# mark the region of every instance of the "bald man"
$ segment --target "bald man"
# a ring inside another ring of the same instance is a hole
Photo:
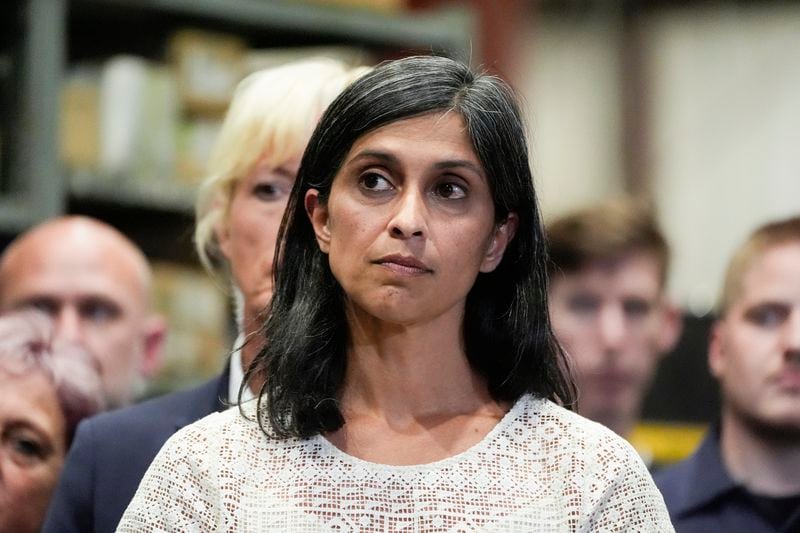
[[[142,391],[147,379],[158,369],[165,332],[164,320],[150,311],[151,273],[146,259],[140,250],[121,233],[104,223],[87,217],[68,216],[49,220],[31,229],[12,242],[0,258],[0,310],[28,308],[37,308],[50,314],[56,322],[58,336],[80,343],[96,356],[100,363],[103,381],[109,404],[116,407],[131,403]]]

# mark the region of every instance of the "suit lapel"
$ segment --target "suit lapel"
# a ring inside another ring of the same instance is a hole
[[[230,365],[228,361],[225,366],[223,372],[218,376],[202,385],[193,391],[193,395],[190,408],[184,412],[178,414],[175,419],[175,431],[177,431],[185,426],[194,422],[212,413],[226,410],[229,406],[228,392]]]

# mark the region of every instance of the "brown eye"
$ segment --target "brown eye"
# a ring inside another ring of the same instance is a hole
[[[441,197],[447,199],[461,199],[466,197],[466,191],[461,185],[451,182],[440,183],[436,188],[436,194]]]
[[[369,191],[379,192],[391,190],[392,185],[387,178],[380,174],[373,172],[369,172],[362,175],[359,180],[361,187]]]

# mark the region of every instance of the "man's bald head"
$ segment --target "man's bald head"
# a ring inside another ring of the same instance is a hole
[[[0,309],[35,307],[52,315],[57,323],[58,335],[80,343],[90,350],[100,361],[107,392],[112,405],[128,404],[141,386],[143,377],[150,375],[157,368],[164,331],[162,320],[152,315],[150,308],[151,274],[146,258],[132,242],[111,226],[87,217],[69,216],[49,220],[28,231],[11,243],[0,259]]]
[[[5,300],[6,285],[14,279],[7,276],[13,275],[15,269],[30,261],[45,262],[54,256],[62,255],[73,258],[86,257],[96,260],[113,262],[138,284],[137,295],[144,297],[144,302],[149,303],[151,279],[151,270],[146,258],[139,248],[123,234],[106,223],[84,216],[65,216],[48,220],[38,225],[21,235],[9,245],[0,258],[0,306]]]

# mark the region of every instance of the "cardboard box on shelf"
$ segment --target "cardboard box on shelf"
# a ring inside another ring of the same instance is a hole
[[[247,48],[244,41],[235,36],[192,29],[183,29],[173,34],[169,43],[169,57],[176,70],[181,101],[186,111],[193,113],[219,115],[226,109],[236,85],[243,76],[242,60]]]
[[[200,117],[201,118],[186,118],[182,120],[179,126],[177,145],[176,180],[194,186],[203,181],[207,172],[208,160],[221,126],[221,119],[217,119]]]
[[[81,68],[71,72],[64,81],[61,92],[59,143],[61,160],[68,169],[96,170],[99,164],[100,140],[100,102],[99,73],[97,69]]]

